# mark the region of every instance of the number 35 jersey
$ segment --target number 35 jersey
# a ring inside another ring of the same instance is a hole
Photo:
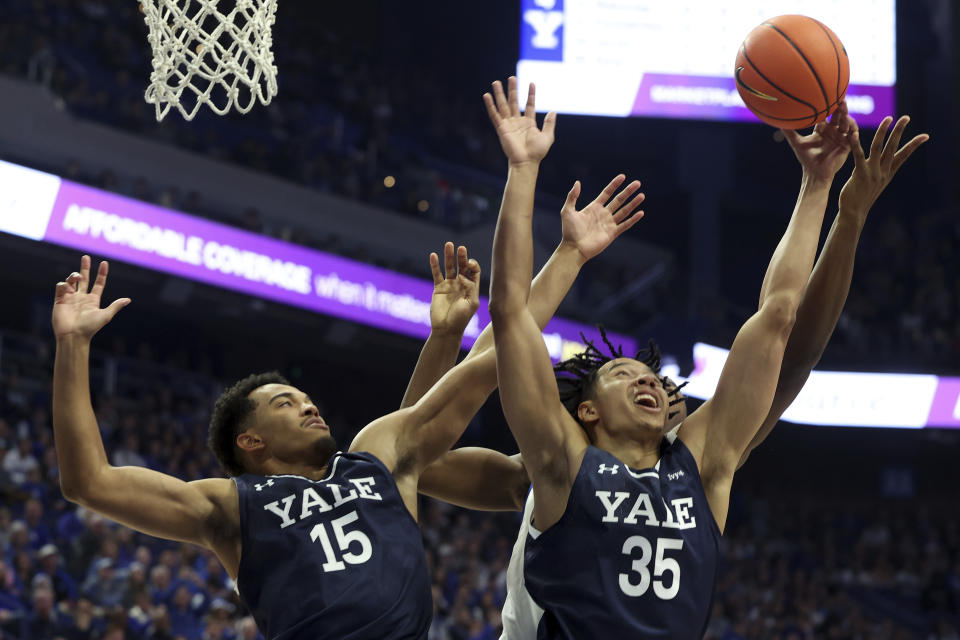
[[[320,639],[354,640],[380,638],[426,639],[432,615],[432,597],[420,530],[403,502],[391,473],[376,457],[366,453],[338,453],[331,459],[328,476],[319,482],[295,475],[258,476],[247,474],[234,478],[239,494],[242,546],[237,589],[252,613],[263,635],[270,640]]]
[[[585,454],[561,519],[542,534],[531,527],[525,558],[525,582],[530,595],[545,611],[538,628],[539,639],[631,638],[685,640],[703,637],[711,609],[718,564],[720,533],[707,502],[695,459],[679,438],[664,438],[656,468],[632,470],[611,454],[591,446]]]

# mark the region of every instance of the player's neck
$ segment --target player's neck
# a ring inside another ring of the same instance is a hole
[[[321,480],[327,476],[329,466],[327,465],[320,467],[306,463],[296,463],[284,462],[273,459],[265,462],[258,472],[261,475],[293,475],[300,476],[317,481]]]
[[[659,431],[646,434],[633,434],[629,437],[608,434],[598,431],[596,435],[594,446],[608,452],[625,464],[634,469],[642,469],[654,467],[660,458],[660,449],[663,436]]]

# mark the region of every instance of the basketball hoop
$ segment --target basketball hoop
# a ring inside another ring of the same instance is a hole
[[[140,8],[144,15],[153,54],[150,84],[144,95],[146,102],[155,106],[157,121],[161,121],[172,107],[176,107],[187,121],[192,120],[202,106],[206,105],[220,116],[233,109],[245,114],[258,102],[268,105],[277,92],[277,69],[273,62],[271,29],[274,24],[277,0],[141,0]],[[223,12],[220,5],[232,5],[229,11]]]

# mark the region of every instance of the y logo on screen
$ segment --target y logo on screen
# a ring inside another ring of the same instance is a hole
[[[564,0],[522,0],[521,43],[520,59],[527,60],[562,61],[563,55]]]

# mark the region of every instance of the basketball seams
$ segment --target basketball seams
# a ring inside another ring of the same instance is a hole
[[[815,119],[820,112],[814,105],[791,94],[769,79],[751,60],[746,47],[746,43],[744,43],[741,48],[744,59],[759,76],[772,87],[785,96],[795,101],[808,107],[814,113],[810,117]],[[787,121],[795,121],[808,119],[807,117],[786,119],[784,118],[777,118],[756,110],[758,113],[778,120]]]
[[[835,102],[838,104],[841,96],[840,87],[842,66],[840,56],[840,52],[838,49],[832,33],[826,26],[817,20],[812,21],[823,31],[834,50],[836,60],[837,72]]]
[[[818,73],[802,50],[797,45],[784,31],[774,24],[767,22],[760,25],[769,28],[773,30],[784,38],[799,55],[807,66],[817,83],[821,91],[824,100],[825,110],[829,110],[831,102],[821,79]],[[821,110],[813,109],[818,112]]]

